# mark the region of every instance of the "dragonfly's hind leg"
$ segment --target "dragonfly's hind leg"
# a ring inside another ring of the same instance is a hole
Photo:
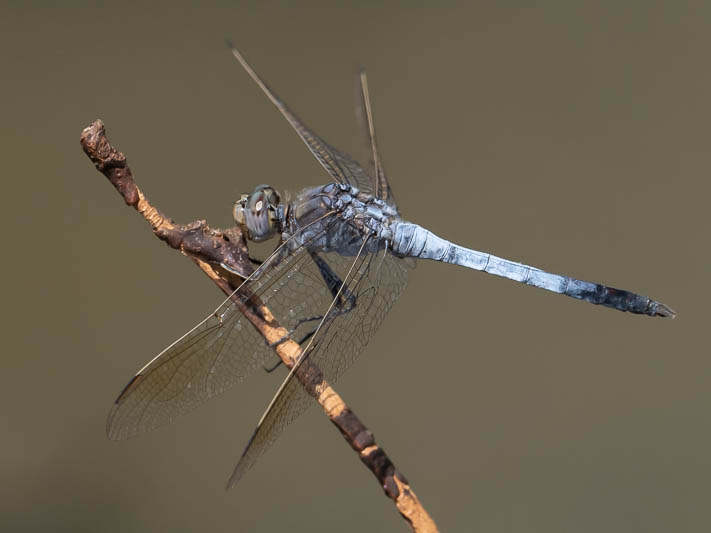
[[[271,367],[261,366],[267,374],[270,374],[276,370],[281,365],[285,362],[280,359]],[[316,331],[315,327],[313,330],[308,332],[299,342],[300,345],[304,343],[311,338]],[[294,328],[289,334],[281,339],[280,339],[275,343],[271,343],[275,346],[290,337],[296,328]],[[298,328],[299,326],[295,326]]]
[[[343,287],[343,291],[340,290],[344,283],[337,274],[333,271],[328,263],[315,252],[309,251],[310,255],[317,266],[321,275],[329,289],[334,299],[338,299],[335,304],[340,313],[350,312],[355,306],[356,300],[355,296],[347,287]],[[346,308],[346,303],[349,306]]]
[[[331,312],[336,315],[350,312],[356,306],[356,297],[351,291],[344,287],[342,291],[343,282],[326,261],[315,252],[309,251],[310,255],[317,267],[334,300],[336,300],[334,307]],[[295,331],[303,324],[310,322],[319,322],[325,317],[322,315],[299,319],[287,335],[267,345],[272,348],[280,344],[292,336]],[[318,326],[316,326],[297,343],[302,344],[307,340],[315,333]],[[280,363],[278,363],[271,369],[264,368],[265,371],[270,372],[277,368]]]
[[[322,315],[303,319],[301,319],[296,323],[294,327],[289,330],[287,334],[273,342],[267,343],[270,348],[274,348],[285,341],[290,338],[301,325],[308,322],[316,321],[320,321],[323,317]],[[303,343],[306,340],[313,334],[316,328],[314,330],[306,334],[298,343],[299,344]]]
[[[272,367],[269,367],[263,366],[264,371],[267,373],[271,373],[277,369],[283,362],[280,358]]]
[[[356,297],[344,284],[336,272],[335,273],[328,263],[315,252],[310,251],[309,253],[315,263],[335,302],[331,313],[335,315],[344,314],[350,312],[356,306]],[[316,321],[320,321],[324,318],[324,314],[308,318],[300,319],[292,330],[292,334],[301,325],[308,322]],[[308,334],[298,343],[301,344],[315,333],[316,327]]]

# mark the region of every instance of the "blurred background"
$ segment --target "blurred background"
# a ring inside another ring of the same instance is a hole
[[[260,374],[167,427],[128,441],[111,443],[104,435],[105,418],[115,397],[137,369],[217,306],[222,295],[192,263],[160,242],[92,165],[79,146],[80,131],[98,117],[105,121],[110,141],[126,155],[141,189],[165,214],[182,223],[205,217],[214,227],[230,226],[232,201],[262,182],[290,191],[327,181],[327,176],[227,50],[223,40],[231,38],[271,85],[314,130],[334,145],[361,155],[353,108],[353,77],[358,64],[367,66],[381,150],[403,216],[459,243],[552,271],[640,292],[672,305],[680,315],[673,321],[622,314],[475,272],[436,263],[419,263],[406,291],[360,360],[336,386],[400,469],[443,531],[703,532],[711,528],[708,310],[709,161],[711,4],[700,2],[449,2],[152,2],[4,2],[0,14],[2,120],[4,339],[0,384],[3,442],[0,457],[0,528],[4,531],[405,531],[405,525],[374,479],[317,408],[295,422],[235,489],[225,493],[225,482],[277,384],[275,375]]]

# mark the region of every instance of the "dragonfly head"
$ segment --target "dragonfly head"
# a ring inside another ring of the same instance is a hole
[[[283,209],[280,209],[280,197],[277,191],[268,185],[259,185],[252,194],[245,194],[234,204],[233,215],[236,224],[245,230],[248,238],[257,242],[267,240],[273,236],[281,227]]]

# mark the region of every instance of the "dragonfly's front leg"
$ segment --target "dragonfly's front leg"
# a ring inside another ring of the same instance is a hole
[[[248,280],[258,280],[267,269],[273,269],[279,265],[289,252],[286,246],[284,246],[284,242],[280,242],[279,246],[275,250],[266,260],[262,261],[259,260],[250,256],[249,260],[256,268],[253,273],[249,276]],[[243,275],[225,263],[220,263],[220,266],[227,271],[240,277]]]

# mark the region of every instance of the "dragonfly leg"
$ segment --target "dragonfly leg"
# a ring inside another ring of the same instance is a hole
[[[266,373],[271,373],[279,367],[284,362],[280,359],[279,361],[275,363],[272,367],[268,367],[262,366]],[[315,329],[305,335],[297,344],[302,344],[310,338],[314,334],[316,330]],[[273,345],[275,345],[287,338],[287,336]],[[292,332],[293,334],[293,329]]]
[[[293,328],[289,330],[287,334],[273,342],[266,344],[271,348],[273,348],[284,342],[285,340],[289,339],[298,328],[303,324],[309,322],[315,321],[319,321],[323,318],[322,314],[321,316],[316,316],[299,320]],[[305,337],[297,343],[301,344],[311,336],[315,330],[305,335]]]
[[[344,289],[339,296],[339,290],[343,284],[339,276],[335,273],[324,259],[320,257],[317,253],[310,251],[310,255],[317,266],[322,277],[333,297],[338,299],[335,305],[339,310],[339,314],[351,311],[355,305],[355,296],[351,291],[344,287]]]
[[[352,292],[346,289],[339,294],[339,290],[343,283],[339,276],[332,269],[324,259],[319,256],[316,252],[310,251],[309,254],[317,266],[322,277],[334,299],[338,298],[331,312],[335,315],[343,314],[352,311],[356,304],[356,297]],[[299,319],[293,327],[289,330],[288,334],[277,340],[267,345],[271,348],[277,346],[292,336],[293,334],[302,324],[310,322],[319,322],[323,319],[323,315]],[[316,327],[311,332],[307,333],[298,343],[301,344],[312,336],[316,332]],[[268,373],[272,371],[265,368]],[[278,364],[274,367],[278,368]]]
[[[269,367],[263,366],[264,371],[267,373],[271,373],[279,367],[283,362],[280,359],[279,361],[275,363],[272,367]]]
[[[250,277],[253,280],[259,279],[266,268],[275,267],[288,255],[288,251],[281,242],[276,251],[264,261],[259,260],[250,256],[248,258],[250,262],[257,267]],[[235,270],[223,262],[219,265],[227,271],[242,277],[242,273]]]

